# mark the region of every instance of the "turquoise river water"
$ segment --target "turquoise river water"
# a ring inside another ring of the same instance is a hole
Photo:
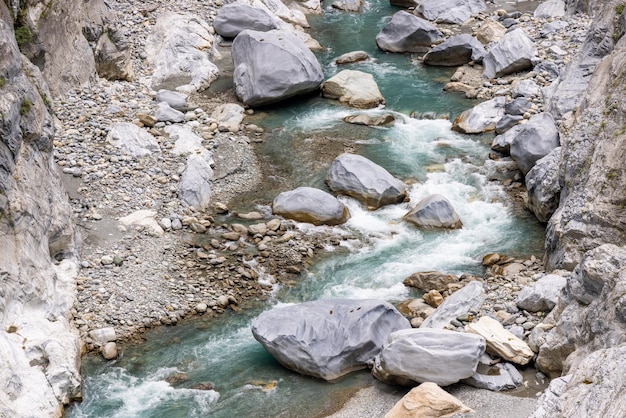
[[[410,185],[410,201],[414,204],[429,194],[441,193],[451,200],[465,225],[461,230],[442,232],[423,232],[398,221],[409,210],[411,203],[391,205],[370,213],[352,199],[341,198],[353,215],[344,228],[361,239],[346,242],[344,250],[320,258],[296,285],[288,289],[277,288],[271,299],[241,313],[230,312],[217,319],[196,319],[177,326],[158,329],[149,333],[146,343],[124,347],[122,358],[108,363],[93,355],[83,359],[84,401],[67,409],[67,417],[319,417],[331,410],[338,400],[358,388],[371,384],[372,379],[367,371],[355,373],[331,383],[301,376],[284,369],[252,338],[249,322],[261,311],[275,305],[330,297],[377,298],[398,302],[412,295],[402,284],[402,278],[416,271],[437,270],[452,273],[482,274],[481,257],[490,251],[519,255],[542,254],[544,228],[530,216],[515,214],[499,182],[488,181],[497,172],[497,163],[487,159],[490,137],[461,135],[450,130],[450,121],[409,118],[411,112],[452,117],[475,104],[459,95],[443,93],[442,86],[453,70],[422,67],[412,61],[410,55],[384,53],[376,48],[375,36],[398,9],[389,5],[387,0],[367,0],[363,12],[357,14],[338,11],[326,6],[323,15],[310,18],[311,32],[328,50],[317,55],[328,78],[340,70],[332,60],[343,53],[359,49],[367,51],[373,59],[347,67],[373,73],[386,100],[386,111],[395,112],[398,121],[391,127],[371,128],[348,125],[341,121],[341,117],[358,111],[319,97],[311,97],[257,112],[269,134],[267,141],[259,146],[259,153],[274,164],[286,180],[276,184],[305,185],[322,187],[327,165],[299,152],[318,139],[348,141],[352,150],[373,160]],[[170,384],[164,379],[174,373],[185,373],[185,382]],[[191,386],[212,381],[215,390],[197,390]],[[269,197],[275,190],[263,190]]]

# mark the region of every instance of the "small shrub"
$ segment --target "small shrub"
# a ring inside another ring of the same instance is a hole
[[[4,76],[0,76],[0,88],[3,88],[5,86],[6,82],[6,80]]]
[[[29,112],[33,103],[28,99],[24,99],[21,104],[20,109],[20,115],[24,116],[25,115]]]
[[[626,6],[626,4],[622,3],[615,6],[615,11],[617,15],[622,15]]]
[[[22,47],[22,46],[32,42],[33,40],[33,35],[29,28],[26,26],[20,26],[15,28],[15,38],[18,45],[18,46]]]

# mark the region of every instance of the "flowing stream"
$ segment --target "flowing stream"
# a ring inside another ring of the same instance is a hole
[[[498,164],[487,159],[490,137],[460,135],[450,130],[451,122],[443,119],[415,119],[407,116],[413,112],[452,118],[474,104],[459,95],[443,93],[442,84],[453,70],[428,68],[412,62],[409,55],[384,53],[375,46],[375,36],[398,9],[389,5],[388,0],[367,0],[363,12],[356,14],[337,11],[328,6],[322,16],[310,17],[312,35],[329,49],[317,55],[328,77],[341,70],[332,61],[341,54],[358,49],[366,50],[373,59],[345,67],[373,73],[387,102],[384,111],[393,112],[398,119],[392,127],[372,128],[344,124],[341,117],[358,111],[318,97],[309,98],[257,112],[257,117],[270,133],[268,141],[259,146],[259,152],[274,163],[292,186],[306,185],[322,187],[327,167],[297,152],[321,137],[349,141],[353,150],[373,160],[409,184],[410,203],[391,205],[370,213],[351,198],[341,198],[353,215],[344,227],[360,239],[348,241],[342,248],[319,259],[294,287],[276,290],[273,298],[241,313],[230,312],[217,319],[196,319],[175,327],[165,327],[150,332],[146,343],[125,347],[122,358],[108,363],[95,355],[83,358],[84,401],[67,409],[67,417],[318,417],[333,409],[336,403],[360,387],[371,384],[372,379],[367,371],[355,373],[331,383],[298,375],[282,368],[253,338],[250,331],[250,321],[261,311],[275,305],[328,297],[379,298],[395,302],[414,296],[402,283],[403,278],[416,271],[437,270],[452,273],[482,274],[481,257],[490,251],[517,255],[542,254],[544,230],[531,216],[515,214],[499,182],[488,181],[497,175]],[[460,230],[444,232],[424,232],[400,222],[401,216],[423,197],[433,193],[443,194],[453,203],[465,226]],[[192,386],[213,381],[216,390],[198,390]],[[177,373],[185,377],[185,381],[169,383],[164,379]],[[268,200],[279,191],[268,186],[263,192]],[[240,201],[243,206],[255,196],[246,196]]]

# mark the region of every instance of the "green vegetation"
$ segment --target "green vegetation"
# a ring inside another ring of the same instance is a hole
[[[3,88],[5,86],[6,82],[6,80],[4,76],[0,76],[0,88]]]
[[[32,33],[28,27],[24,25],[25,26],[19,26],[15,28],[15,38],[17,42],[17,43],[20,48],[25,45],[32,42],[34,37]]]
[[[51,100],[49,99],[47,95],[43,94],[44,95],[41,95],[43,102],[46,107],[50,108],[52,104]]]
[[[20,115],[24,116],[25,115],[29,112],[31,108],[33,103],[28,99],[23,99],[20,108]]]
[[[626,4],[622,3],[615,6],[615,11],[618,16],[623,14],[621,13],[623,13],[626,6]]]

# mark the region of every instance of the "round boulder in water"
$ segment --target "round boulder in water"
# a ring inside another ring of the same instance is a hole
[[[457,229],[462,227],[462,223],[457,213],[448,199],[440,194],[433,194],[420,201],[411,211],[404,215],[403,219],[416,225],[421,228],[428,229]]]
[[[426,52],[431,46],[434,43],[442,38],[441,32],[431,23],[412,14],[405,11],[401,11],[394,14],[391,20],[376,37],[376,42],[379,48],[385,51],[392,52]]]
[[[338,99],[340,102],[356,108],[372,108],[385,103],[384,97],[382,95],[374,78],[371,74],[359,71],[351,70],[343,70],[325,82],[322,89],[324,97],[332,99]]]
[[[374,210],[384,205],[403,202],[406,196],[406,188],[403,182],[391,175],[387,170],[364,157],[358,155],[346,153],[336,158],[331,165],[325,182],[333,192],[350,196],[365,204],[369,210]]]
[[[328,299],[277,308],[262,313],[252,324],[252,334],[276,360],[286,368],[303,374],[328,380],[332,380],[354,371],[366,368],[366,364],[378,354],[383,344],[392,332],[410,328],[409,322],[389,303],[379,300]]]
[[[332,195],[316,188],[306,187],[300,187],[293,190],[280,193],[274,200],[272,206],[272,210],[274,214],[298,221],[310,223],[317,225],[325,224],[328,225],[337,225],[345,222],[349,217],[348,209]]]

